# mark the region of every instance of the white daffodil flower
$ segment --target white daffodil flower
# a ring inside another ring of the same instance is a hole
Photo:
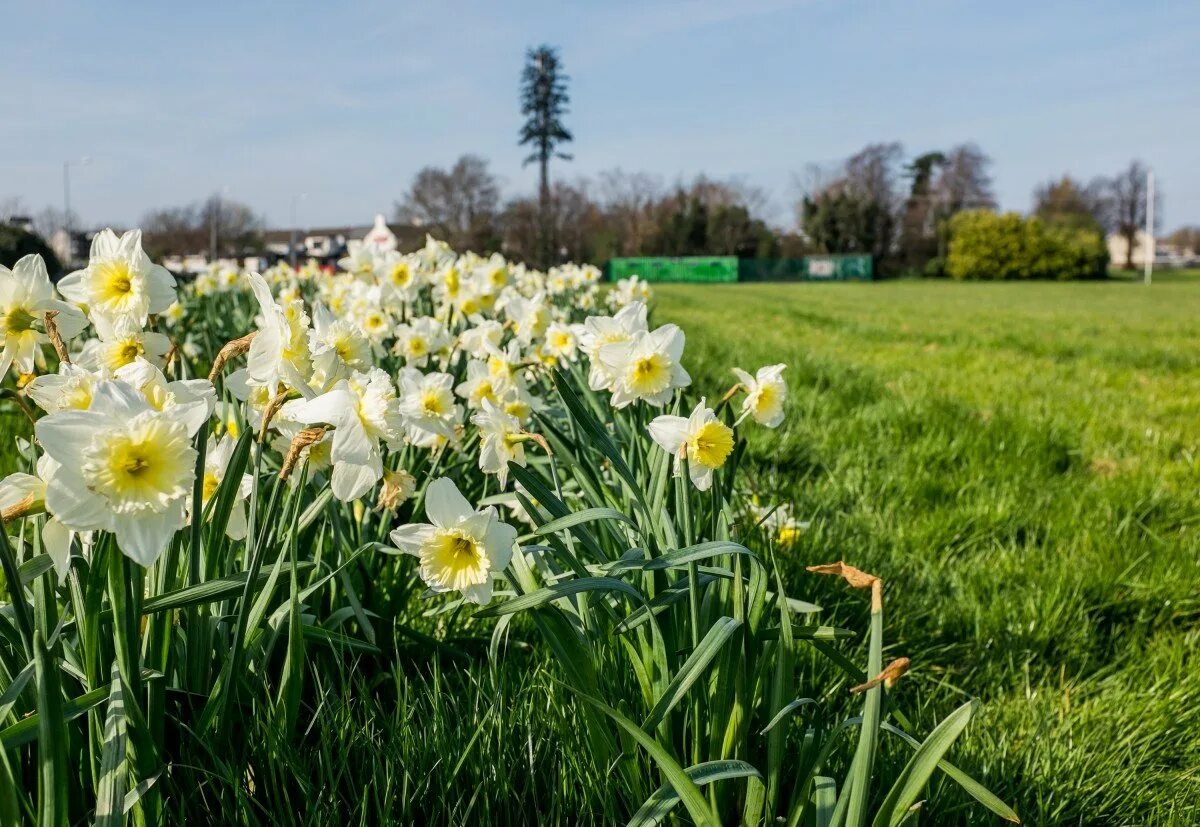
[[[175,279],[164,267],[154,264],[142,250],[140,230],[132,230],[119,237],[109,228],[93,236],[88,266],[66,276],[59,282],[58,290],[69,300],[86,308],[94,324],[99,316],[114,320],[121,317],[131,318],[139,327],[145,325],[149,315],[165,312],[175,300]]]
[[[347,256],[339,259],[338,264],[339,268],[361,280],[374,280],[378,262],[375,247],[365,244],[358,244]]]
[[[35,428],[36,437],[57,465],[47,480],[46,509],[66,527],[78,531],[105,530],[113,533],[122,552],[143,566],[153,564],[185,521],[185,504],[194,479],[196,455],[186,424],[169,412],[155,411],[137,390],[122,381],[97,382],[88,411],[65,411],[40,419]]]
[[[607,298],[608,305],[613,308],[621,308],[635,302],[647,302],[651,300],[652,293],[648,284],[635,275],[627,279],[620,279],[615,288],[609,291]]]
[[[689,478],[698,490],[705,491],[711,486],[714,470],[723,466],[734,447],[734,432],[716,417],[714,411],[706,406],[705,399],[701,400],[688,418],[663,414],[650,422],[648,429],[653,440],[675,458],[675,466],[677,474],[682,459],[687,457]]]
[[[575,362],[578,358],[580,326],[556,322],[550,325],[545,333],[544,351],[551,357],[561,363]]]
[[[190,433],[196,433],[212,415],[216,405],[216,391],[212,384],[206,379],[168,381],[162,371],[143,358],[137,357],[134,361],[116,370],[115,377],[139,390],[154,410],[169,412],[184,423]]]
[[[383,295],[389,299],[404,304],[413,300],[420,284],[418,273],[419,263],[410,255],[405,255],[395,251],[390,251],[377,258],[375,275],[382,289]]]
[[[514,340],[509,342],[505,348],[489,347],[486,363],[489,374],[493,380],[500,382],[516,381],[518,377],[517,370],[523,359],[520,342]]]
[[[454,435],[454,426],[461,413],[461,408],[454,402],[453,378],[450,374],[435,372],[423,375],[414,368],[404,368],[399,377],[400,411],[404,418],[406,433],[409,441],[418,447],[433,448],[441,444],[441,439],[451,439]]]
[[[505,307],[505,314],[512,325],[516,338],[524,345],[528,345],[535,339],[544,334],[550,321],[550,317],[544,293],[539,292],[530,298],[518,297],[508,302]]]
[[[218,441],[211,436],[207,439],[202,484],[202,502],[199,508],[204,509],[215,495],[226,477],[229,464],[236,446],[236,439],[227,434]],[[243,540],[247,534],[247,515],[245,503],[253,487],[253,477],[249,474],[243,473],[226,527],[226,535],[233,540]]]
[[[787,394],[787,387],[782,375],[786,367],[785,363],[761,367],[753,377],[745,371],[733,367],[733,372],[746,391],[747,395],[742,404],[743,419],[747,416],[752,416],[756,422],[769,428],[775,428],[784,420],[784,404]]]
[[[93,320],[98,338],[85,343],[78,360],[83,366],[111,373],[141,357],[161,368],[172,345],[166,336],[156,332],[145,330],[132,316],[119,316],[112,318],[105,316],[96,316]]]
[[[589,360],[589,387],[593,390],[611,390],[617,377],[606,368],[599,355],[603,346],[628,342],[637,334],[647,330],[647,307],[639,301],[623,307],[615,316],[589,316],[579,333],[579,345]]]
[[[356,307],[355,322],[369,341],[375,353],[382,353],[382,343],[392,335],[395,327],[395,323],[390,312],[380,301],[360,307]]]
[[[332,445],[334,432],[328,431],[320,439],[305,446],[299,453],[298,463],[306,463],[310,477],[314,474],[325,471],[332,466]],[[286,456],[295,437],[307,426],[303,423],[292,420],[286,415],[287,408],[286,404],[271,422],[272,428],[278,432],[272,439],[272,447],[281,455]],[[296,475],[291,475],[289,482],[295,481],[300,478]]]
[[[57,374],[43,374],[34,378],[25,389],[26,394],[41,408],[49,414],[53,414],[63,410],[86,410],[91,404],[95,384],[102,376],[76,363],[60,363]]]
[[[749,503],[750,510],[756,522],[760,524],[768,535],[779,545],[785,547],[793,545],[801,535],[811,527],[811,521],[800,521],[795,518],[790,504],[781,504],[775,507],[760,505],[756,495]]]
[[[510,461],[525,467],[524,443],[528,438],[522,431],[520,420],[487,400],[483,400],[481,411],[473,415],[471,420],[479,429],[481,444],[479,463],[480,470],[488,474],[496,474],[501,490],[506,487],[509,472],[508,465]]]
[[[313,309],[313,326],[309,333],[309,344],[314,372],[313,383],[319,387],[329,385],[338,380],[347,377],[354,371],[364,371],[372,365],[371,345],[362,329],[349,318],[335,318],[322,304],[316,304]]]
[[[378,367],[364,373],[356,372],[347,380],[341,380],[330,390],[312,399],[291,401],[280,410],[289,418],[307,425],[326,424],[334,426],[331,458],[333,462],[331,485],[335,497],[343,501],[352,501],[362,496],[382,478],[382,445],[397,447],[403,435],[403,423],[395,390],[388,375]]]
[[[14,473],[0,481],[0,512],[4,523],[18,514],[37,514],[45,510],[46,480],[52,477],[56,469],[56,463],[46,454],[38,459],[37,474]],[[64,582],[69,571],[70,548],[76,532],[70,530],[54,517],[49,515],[42,527],[41,536],[42,545],[51,558],[60,585]]]
[[[504,329],[502,324],[495,320],[486,320],[466,330],[459,335],[459,347],[474,359],[485,360],[492,349],[498,349],[504,335]]]
[[[638,332],[627,342],[605,345],[600,349],[599,360],[613,376],[611,403],[615,408],[622,408],[640,399],[656,407],[664,406],[671,398],[675,390],[690,384],[690,377],[680,363],[685,343],[684,332],[672,323],[648,332]]]
[[[455,392],[466,401],[468,409],[477,410],[481,409],[485,400],[497,403],[507,392],[508,387],[511,383],[511,379],[494,377],[485,362],[473,360],[467,363],[467,374],[466,379],[455,387]]]
[[[55,313],[54,324],[63,340],[72,339],[80,333],[87,322],[83,315],[76,307],[57,299],[47,273],[44,261],[40,255],[26,255],[17,261],[12,270],[0,264],[0,382],[13,364],[20,373],[33,373],[35,366],[35,357],[39,348],[50,341],[44,329],[46,313]]]
[[[423,367],[427,365],[430,357],[448,346],[452,340],[442,323],[431,317],[422,317],[397,327],[395,351],[405,359],[406,365],[410,367]]]
[[[253,383],[273,390],[282,384],[295,390],[309,398],[315,395],[308,383],[312,368],[308,339],[308,319],[300,307],[290,306],[288,311],[276,303],[266,280],[258,273],[248,271],[247,276],[260,309],[257,332],[251,343],[247,358],[248,376]]]
[[[517,529],[500,521],[494,505],[476,512],[449,478],[439,478],[430,483],[425,494],[425,511],[430,524],[412,524],[399,527],[391,532],[392,541],[400,551],[418,557],[420,577],[433,592],[459,591],[467,601],[482,605],[490,602],[493,591],[493,580],[500,577],[510,561],[517,535]]]

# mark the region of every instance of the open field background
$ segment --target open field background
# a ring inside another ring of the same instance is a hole
[[[764,499],[791,501],[812,527],[780,558],[793,583],[805,564],[844,559],[885,577],[892,655],[911,655],[910,699],[944,714],[966,692],[987,703],[955,754],[1016,808],[1027,823],[1194,823],[1200,819],[1200,684],[1195,679],[1199,623],[1200,354],[1195,333],[1200,297],[1192,277],[1167,276],[1150,291],[1134,284],[957,284],[901,281],[868,285],[662,286],[658,291],[657,318],[679,322],[688,332],[688,361],[695,382],[716,396],[732,381],[723,366],[786,362],[793,394],[783,439],[756,442]],[[836,591],[815,580],[797,592],[836,608]],[[951,818],[987,818],[977,809]]]

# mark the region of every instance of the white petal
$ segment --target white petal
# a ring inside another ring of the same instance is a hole
[[[77,468],[81,461],[81,454],[91,443],[98,430],[108,422],[107,417],[92,411],[68,410],[42,418],[35,424],[35,435],[47,454],[58,462]]]
[[[46,510],[68,527],[80,531],[100,530],[109,528],[112,515],[105,500],[88,489],[77,473],[64,466],[48,481],[46,493]]]
[[[693,462],[688,464],[689,476],[696,488],[700,491],[706,491],[711,487],[713,476],[713,469],[707,467],[697,462]]]
[[[226,528],[226,534],[231,540],[239,541],[245,538],[248,530],[246,510],[244,504],[240,502],[236,502],[232,508]]]
[[[649,423],[648,430],[653,440],[671,455],[677,454],[687,438],[689,424],[689,420],[683,417],[668,415],[662,415],[657,417]]]
[[[452,480],[442,477],[430,483],[425,493],[425,508],[427,516],[434,525],[447,528],[455,526],[462,521],[475,515],[475,510],[460,492]]]
[[[331,486],[335,497],[343,502],[347,502],[357,499],[367,493],[382,476],[381,460],[374,463],[362,464],[354,464],[346,462],[335,463],[331,478]]]
[[[143,395],[127,383],[118,381],[101,381],[96,383],[89,412],[104,415],[108,418],[124,422],[145,411],[152,410]]]
[[[45,484],[39,477],[25,473],[18,472],[9,475],[0,481],[0,511],[7,510],[29,498],[38,499],[44,499]]]
[[[147,509],[138,514],[124,515],[115,522],[114,531],[120,551],[144,567],[148,567],[161,555],[175,534],[184,524],[183,498],[179,498],[160,514]]]
[[[41,536],[43,547],[50,556],[54,566],[60,585],[64,582],[69,571],[70,551],[72,532],[56,519],[51,518],[46,521]]]
[[[494,574],[498,575],[508,566],[518,534],[517,529],[506,523],[501,522],[493,516],[493,520],[488,526],[485,545],[491,562]]]
[[[435,530],[434,526],[427,524],[411,524],[397,527],[390,533],[390,537],[395,546],[402,552],[413,555],[418,555],[422,546],[429,540]]]

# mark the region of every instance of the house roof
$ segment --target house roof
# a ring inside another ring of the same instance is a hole
[[[298,241],[311,236],[342,236],[348,239],[362,239],[373,229],[373,225],[355,225],[350,226],[316,227],[298,229],[294,231]],[[395,234],[401,247],[412,246],[412,242],[423,242],[426,229],[408,224],[394,223],[387,226]],[[294,230],[280,228],[264,231],[263,238],[265,243],[288,243]]]

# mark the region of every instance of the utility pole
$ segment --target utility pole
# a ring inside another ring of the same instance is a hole
[[[70,195],[69,178],[69,161],[64,161],[63,166],[64,217],[64,224],[68,237],[68,244],[70,243],[71,225]]]
[[[214,208],[209,218],[210,228],[210,265],[216,263],[217,257],[218,235],[218,230],[217,226],[220,218],[221,208],[221,196],[219,192],[214,195]]]
[[[297,206],[300,201],[307,197],[307,193],[301,193],[293,196],[291,201],[290,224],[291,231],[289,245],[289,263],[295,269],[297,258],[296,254],[297,232]]]
[[[67,238],[67,250],[70,258],[74,256],[74,247],[72,217],[70,202],[70,192],[69,171],[72,161],[67,159],[63,163],[64,227]],[[84,157],[73,163],[79,166],[85,166],[90,163],[90,157]],[[63,262],[65,266],[71,262]]]
[[[1156,242],[1154,236],[1154,209],[1155,197],[1154,174],[1151,169],[1147,174],[1147,197],[1146,222],[1147,250],[1145,254],[1144,269],[1144,282],[1148,287],[1152,281],[1153,264],[1156,251]]]

